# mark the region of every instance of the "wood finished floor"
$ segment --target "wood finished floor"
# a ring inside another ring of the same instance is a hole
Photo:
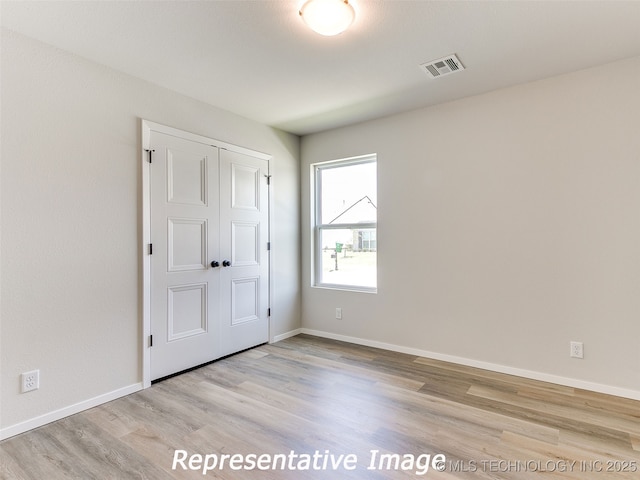
[[[159,383],[150,388],[12,438],[0,443],[0,479],[185,479],[208,478],[239,479],[366,479],[451,478],[514,479],[543,478],[580,479],[640,479],[640,402],[580,390],[392,352],[302,335],[275,344],[258,347]],[[357,469],[331,468],[330,460],[326,470],[256,470],[215,469],[207,473],[171,468],[175,450],[185,450],[190,454],[240,454],[246,459],[249,454],[310,454],[357,455]],[[445,454],[445,471],[424,471],[422,454]],[[374,451],[399,454],[402,462],[377,465],[377,469],[368,469]]]

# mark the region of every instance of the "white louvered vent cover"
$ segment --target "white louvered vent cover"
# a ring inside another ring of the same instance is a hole
[[[463,70],[464,70],[464,67],[456,55],[454,54],[447,56],[436,60],[421,64],[420,67],[432,78],[436,78]]]

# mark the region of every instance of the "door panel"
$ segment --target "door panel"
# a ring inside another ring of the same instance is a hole
[[[168,220],[168,272],[174,272],[192,270],[205,270],[207,267],[207,219],[187,218],[170,218]]]
[[[151,239],[153,246],[151,261],[151,332],[154,341],[150,351],[151,379],[157,379],[219,358],[219,293],[220,269],[210,267],[211,260],[219,260],[220,249],[218,236],[219,214],[219,161],[217,148],[152,131],[151,146],[155,152],[150,170],[151,182]]]
[[[260,251],[259,247],[260,243],[260,224],[255,222],[231,222],[231,243],[232,247],[231,256],[231,261],[234,266],[259,266],[260,262]]]
[[[266,342],[269,338],[268,301],[269,252],[267,248],[268,236],[268,161],[242,154],[225,150],[220,150],[220,180],[221,208],[220,227],[221,249],[230,261],[231,265],[221,270],[221,296],[220,301],[222,322],[220,326],[221,350],[224,355]]]
[[[200,284],[176,286],[168,288],[168,342],[174,341],[191,336],[207,333],[208,326],[207,283]]]
[[[232,326],[247,322],[255,321],[259,321],[259,307],[258,303],[259,297],[259,277],[253,278],[245,278],[232,281],[231,292],[231,303],[232,307],[231,322]]]
[[[227,179],[230,183],[232,199],[231,203],[231,207],[235,209],[245,209],[255,211],[260,211],[260,170],[257,166],[234,163],[230,159],[230,178]],[[225,152],[225,156],[235,156],[241,154],[231,154],[231,152]]]
[[[168,202],[174,204],[182,204],[202,206],[206,206],[207,202],[207,156],[197,152],[179,151],[181,150],[172,149],[167,152],[167,185]]]

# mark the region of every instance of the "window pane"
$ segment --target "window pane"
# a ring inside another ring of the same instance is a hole
[[[376,271],[377,255],[376,229],[355,229],[321,229],[319,237],[320,241],[321,283],[329,284],[377,288],[377,275]]]
[[[343,166],[322,168],[317,172],[321,177],[321,190],[320,194],[321,204],[321,224],[354,223],[376,223],[377,193],[376,162],[369,162]]]

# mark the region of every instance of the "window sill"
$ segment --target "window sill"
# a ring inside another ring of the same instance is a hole
[[[329,290],[358,293],[377,294],[377,288],[371,287],[347,286],[343,285],[325,284],[321,284],[317,285],[311,285],[312,288],[317,289]]]

